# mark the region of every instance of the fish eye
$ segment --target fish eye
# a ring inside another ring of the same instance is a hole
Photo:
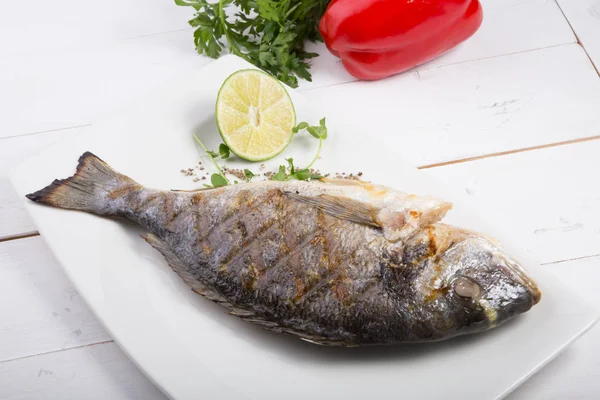
[[[482,291],[480,285],[472,279],[462,276],[461,276],[454,280],[453,284],[454,292],[459,296],[465,298],[475,299],[480,297]]]

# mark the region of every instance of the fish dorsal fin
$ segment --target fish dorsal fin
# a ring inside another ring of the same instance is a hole
[[[315,206],[324,212],[338,218],[361,224],[367,225],[375,227],[380,227],[376,220],[378,210],[372,205],[355,200],[339,196],[335,196],[324,194],[312,197],[300,195],[288,191],[287,195],[294,200]]]

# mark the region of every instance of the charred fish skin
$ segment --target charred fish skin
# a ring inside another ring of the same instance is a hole
[[[169,264],[194,291],[228,308],[231,314],[269,330],[291,334],[318,344],[348,346],[438,340],[489,329],[531,308],[541,297],[533,280],[492,241],[478,234],[437,223],[449,208],[448,204],[431,198],[414,196],[363,183],[329,182],[270,182],[238,185],[191,192],[164,191],[146,188],[112,169],[91,153],[84,153],[75,175],[27,196],[31,200],[56,207],[79,210],[110,217],[124,217],[140,224],[151,232],[145,239],[163,254]]]
[[[338,342],[346,344],[395,341],[398,332],[388,329],[392,325],[407,326],[403,313],[399,313],[380,276],[381,265],[380,254],[382,248],[389,245],[375,228],[346,221],[329,215],[315,207],[291,200],[280,189],[268,189],[254,194],[252,190],[240,190],[230,200],[230,207],[223,212],[223,207],[215,200],[214,191],[192,195],[192,200],[202,212],[183,214],[169,224],[169,229],[162,238],[192,274],[195,279],[216,290],[237,308],[241,318],[264,324],[275,323],[278,329],[317,341]],[[198,228],[191,235],[187,229],[190,225]]]

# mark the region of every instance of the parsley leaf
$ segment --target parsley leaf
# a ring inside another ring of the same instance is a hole
[[[208,155],[212,162],[218,172],[211,176],[211,183],[215,186],[224,186],[230,183],[219,166],[215,160],[221,153],[218,154],[207,149],[203,142],[195,135],[193,136],[196,141]],[[227,147],[227,158],[229,155],[229,150]],[[211,187],[210,185],[204,184],[205,187]],[[223,150],[223,155],[225,152]],[[220,148],[221,151],[221,145]]]
[[[288,158],[290,159],[285,159],[288,163],[290,171],[290,173],[292,176],[295,172],[294,167],[293,158]]]
[[[230,150],[228,146],[222,143],[219,147],[219,154],[223,160],[224,159],[229,158],[230,154]]]
[[[214,187],[225,186],[229,184],[229,182],[221,175],[217,173],[215,173],[211,175],[211,182]]]
[[[284,181],[295,179],[303,181],[314,179],[321,179],[323,176],[311,172],[310,170],[313,164],[315,163],[319,156],[321,151],[323,141],[327,138],[326,118],[322,118],[317,126],[312,126],[305,122],[300,122],[297,126],[293,128],[293,132],[297,133],[304,129],[317,139],[319,139],[319,146],[316,154],[311,163],[306,168],[298,170],[294,165],[293,158],[284,159],[288,162],[288,167],[280,166],[278,173],[272,176],[271,180]],[[287,172],[289,167],[289,175]]]
[[[247,169],[244,169],[244,174],[248,181],[249,181],[256,175],[253,172]]]
[[[206,151],[209,156],[213,158],[217,158],[226,159],[230,157],[230,150],[228,146],[222,143],[219,146],[219,150],[218,152],[207,150]]]
[[[284,181],[288,180],[288,175],[286,171],[286,167],[284,166],[280,166],[279,169],[278,173],[277,173],[270,179],[277,181]]]
[[[211,3],[206,0],[174,0],[176,5],[190,7],[195,10],[194,18],[188,21],[189,25],[195,28],[194,41],[197,52],[217,59],[225,48],[279,79],[290,86],[297,87],[299,78],[311,81],[309,60],[318,54],[305,52],[305,41],[323,41],[319,31],[319,21],[331,0],[221,0]]]
[[[294,173],[294,177],[295,179],[304,181],[312,179],[320,179],[324,177],[322,176],[317,174],[311,173],[309,169],[301,169],[303,170],[299,170]]]

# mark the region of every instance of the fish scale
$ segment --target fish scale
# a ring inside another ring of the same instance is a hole
[[[499,243],[485,235],[440,223],[452,204],[427,196],[411,194],[367,182],[331,180],[248,183],[188,192],[150,189],[115,171],[92,153],[83,153],[75,174],[26,196],[32,201],[56,207],[133,220],[149,231],[143,238],[163,255],[167,263],[193,291],[226,308],[231,315],[274,333],[287,334],[321,345],[353,346],[441,340],[496,328],[517,315],[525,313],[542,297],[533,280],[520,265],[506,254]]]

